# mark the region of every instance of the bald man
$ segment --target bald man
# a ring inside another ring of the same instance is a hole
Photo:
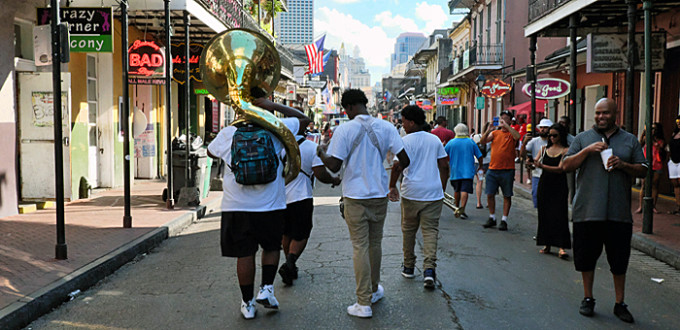
[[[595,104],[595,124],[591,129],[577,135],[563,160],[562,167],[567,172],[578,170],[576,180],[576,191],[573,201],[573,226],[574,262],[576,270],[582,273],[584,292],[584,296],[579,312],[585,316],[593,316],[595,303],[593,295],[594,270],[604,245],[613,279],[616,299],[613,313],[624,322],[633,323],[634,319],[624,302],[625,278],[630,255],[632,231],[631,196],[632,177],[642,177],[646,174],[647,166],[641,147],[635,136],[619,128],[616,124],[617,105],[613,99],[603,98]],[[612,154],[604,164],[601,152],[611,148]]]

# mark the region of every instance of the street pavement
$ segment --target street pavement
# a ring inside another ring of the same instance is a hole
[[[213,213],[194,223],[177,236],[170,238],[149,253],[141,256],[61,307],[30,324],[29,329],[181,329],[296,328],[352,329],[356,328],[433,329],[503,329],[516,328],[539,329],[554,327],[569,329],[639,328],[679,329],[680,325],[678,298],[680,291],[680,271],[634,250],[628,275],[626,301],[637,322],[632,327],[613,316],[614,291],[605,258],[600,259],[595,279],[596,316],[589,318],[578,315],[578,309],[582,296],[581,280],[571,261],[564,261],[553,255],[541,255],[532,238],[535,234],[536,216],[528,199],[514,198],[508,232],[481,228],[488,215],[487,209],[475,210],[473,196],[467,211],[469,220],[455,219],[450,209],[444,208],[440,224],[437,289],[430,291],[423,288],[420,249],[422,238],[418,237],[417,251],[418,261],[417,277],[409,281],[400,275],[402,258],[399,203],[389,203],[383,243],[382,283],[385,288],[385,298],[373,306],[373,319],[358,319],[346,315],[346,307],[355,302],[351,244],[346,226],[338,211],[339,189],[319,184],[316,189],[314,227],[307,249],[298,262],[300,277],[292,287],[285,287],[278,276],[275,284],[276,294],[281,306],[277,312],[259,307],[255,320],[244,320],[239,313],[240,293],[236,277],[234,259],[219,257],[219,213]],[[261,282],[259,266],[255,284]],[[653,282],[651,278],[663,278],[663,283]],[[499,209],[503,201],[497,198]]]

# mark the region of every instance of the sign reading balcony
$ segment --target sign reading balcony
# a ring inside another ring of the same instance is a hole
[[[136,40],[128,49],[129,71],[127,73],[135,79],[130,80],[138,84],[165,84],[164,78],[166,74],[165,69],[165,53],[164,48],[160,47],[153,41]]]
[[[184,43],[180,43],[178,44],[171,44],[173,80],[178,83],[183,85],[186,81],[185,76],[186,53]],[[196,82],[202,82],[200,72],[199,61],[205,45],[194,43],[190,43],[190,49],[189,47],[190,56],[189,60],[190,68],[190,79]]]
[[[481,89],[481,93],[485,96],[489,98],[499,98],[511,91],[511,85],[501,80],[497,79],[487,80]]]
[[[570,90],[570,83],[564,80],[555,78],[546,78],[544,79],[538,79],[536,83],[536,99],[555,99],[560,98],[569,94]],[[522,92],[526,95],[530,97],[534,93],[529,82],[522,87]]]
[[[621,72],[626,71],[629,66],[627,53],[628,49],[627,34],[588,34],[586,39],[587,43],[587,54],[586,73],[597,72],[602,73]],[[651,57],[653,71],[663,70],[665,62],[665,54],[666,36],[665,32],[656,32],[652,34],[652,59]],[[637,52],[634,67],[636,71],[644,71],[645,56],[644,55],[644,38],[643,34],[636,34]]]
[[[106,52],[111,53],[113,49],[112,33],[113,29],[112,21],[113,17],[111,7],[97,7],[93,8],[60,8],[61,22],[68,23],[69,33],[70,37],[69,46],[71,52]],[[51,8],[37,8],[37,17],[38,25],[43,25],[50,24],[51,20]]]

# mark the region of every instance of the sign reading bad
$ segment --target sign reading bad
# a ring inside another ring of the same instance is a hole
[[[113,21],[112,8],[108,7],[96,8],[61,8],[60,12],[62,22],[68,23],[70,38],[70,52],[113,52]],[[51,12],[50,8],[38,8],[37,13],[38,25],[42,25],[49,24],[51,20]]]

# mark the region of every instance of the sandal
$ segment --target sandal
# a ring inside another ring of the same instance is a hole
[[[569,258],[569,254],[563,251],[560,251],[560,253],[558,255],[559,258],[564,260],[568,260]]]
[[[539,250],[539,253],[544,254],[551,254],[550,247],[544,247],[543,249]]]
[[[484,207],[482,205],[478,205],[477,204],[476,209],[481,209]]]

